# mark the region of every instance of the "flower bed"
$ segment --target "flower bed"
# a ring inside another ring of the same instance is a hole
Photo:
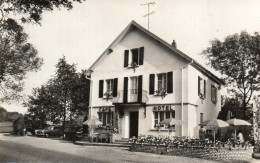
[[[146,152],[151,153],[181,156],[199,158],[206,159],[222,161],[247,161],[252,159],[252,155],[253,149],[248,142],[242,144],[238,142],[234,144],[229,141],[225,142],[221,142],[217,141],[215,144],[209,141],[207,142],[202,142],[197,139],[192,140],[179,138],[175,139],[163,138],[151,137],[140,137],[137,139],[130,139],[131,146],[130,150],[138,152]]]
[[[156,145],[140,144],[132,143],[130,150],[132,151],[139,152],[144,152],[169,155],[181,156],[199,158],[212,160],[225,161],[239,161],[237,160],[243,161],[247,161],[253,158],[252,157],[253,148],[252,147],[246,148],[230,148],[232,149],[225,147],[221,148],[213,147],[181,147],[162,145]]]

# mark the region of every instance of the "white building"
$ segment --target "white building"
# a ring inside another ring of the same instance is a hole
[[[119,135],[123,138],[129,138],[133,136],[144,135],[158,135],[155,125],[164,119],[173,118],[180,120],[185,123],[181,126],[175,126],[174,131],[170,134],[173,136],[183,136],[198,137],[199,124],[203,121],[216,118],[221,108],[220,89],[222,82],[221,80],[197,62],[177,49],[174,45],[170,45],[158,37],[135,22],[133,20],[121,33],[95,62],[89,69],[91,71],[90,118],[98,118],[102,121],[104,125],[109,124],[119,129]],[[159,134],[169,135],[167,126],[162,126]]]

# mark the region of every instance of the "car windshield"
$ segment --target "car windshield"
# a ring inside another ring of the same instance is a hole
[[[51,129],[53,127],[51,126],[47,126],[49,127],[45,127],[44,129]]]

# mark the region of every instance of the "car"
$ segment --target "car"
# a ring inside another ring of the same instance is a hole
[[[58,137],[62,136],[62,126],[49,126],[43,129],[41,129],[35,130],[35,135],[38,136],[42,136],[47,137],[47,138],[52,136],[54,137]]]
[[[66,140],[72,140],[74,141],[80,138],[83,132],[83,130],[81,126],[69,126],[65,128],[63,132],[63,139]]]

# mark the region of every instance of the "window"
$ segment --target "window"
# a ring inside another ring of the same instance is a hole
[[[108,98],[117,97],[117,92],[118,82],[118,78],[114,78],[114,79],[103,80],[99,80],[99,94],[98,92],[99,98]]]
[[[158,90],[166,90],[166,86],[167,80],[166,73],[162,73],[164,74],[159,74],[157,75],[158,79]]]
[[[141,48],[136,48],[128,50],[125,50],[124,55],[124,67],[135,67],[139,65],[143,65],[144,55],[144,47],[139,47]],[[130,51],[130,55],[129,53]]]
[[[203,113],[200,113],[200,124],[204,123],[203,122]]]
[[[175,111],[157,111],[159,112],[154,112],[154,123],[156,127],[161,121],[162,121],[166,119],[176,118],[175,117]],[[159,126],[163,129],[167,129],[167,125],[161,125]]]
[[[215,105],[217,102],[217,88],[213,85],[211,85],[211,100]]]
[[[198,96],[203,99],[207,98],[206,97],[206,80],[205,80],[200,77],[198,77]]]
[[[130,94],[137,94],[138,92],[138,78],[136,77],[130,77]]]
[[[113,120],[114,116],[113,112],[98,112],[99,119],[103,124],[102,123],[103,126],[110,125],[112,126],[113,124]]]
[[[113,80],[106,80],[106,92],[108,92],[112,93],[113,92],[113,88],[114,84]]]
[[[149,77],[149,94],[152,95],[166,95],[166,93],[173,93],[173,72],[169,72],[165,73],[161,73],[156,75],[157,74],[150,74]]]

